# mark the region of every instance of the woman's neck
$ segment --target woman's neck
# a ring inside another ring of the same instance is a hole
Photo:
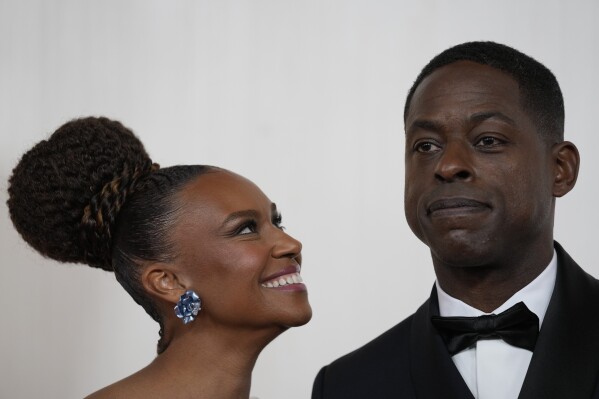
[[[209,398],[214,399],[223,398],[248,399],[250,392],[252,371],[258,356],[264,347],[283,331],[241,331],[237,329],[222,329],[217,332],[206,329],[193,328],[180,335],[173,337],[167,349],[152,362],[145,370],[152,379],[164,379],[164,387],[170,387],[170,397],[177,397],[180,391],[182,398]]]

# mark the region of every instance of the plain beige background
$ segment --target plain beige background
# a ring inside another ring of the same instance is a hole
[[[473,0],[436,1],[276,0],[170,0],[0,0],[0,251],[1,255],[0,398],[79,398],[146,365],[154,355],[157,327],[124,291],[110,274],[77,265],[62,265],[41,258],[22,242],[9,223],[6,207],[6,180],[21,154],[68,119],[91,114],[121,119],[141,137],[152,157],[161,164],[204,163],[229,168],[252,179],[280,206],[288,231],[304,242],[304,275],[315,314],[311,324],[285,333],[264,351],[255,370],[252,394],[264,399],[308,399],[313,378],[321,366],[364,343],[409,315],[428,295],[434,279],[427,248],[413,237],[403,217],[403,100],[419,70],[432,56],[453,44],[471,40],[495,40],[511,45],[537,58],[553,70],[562,86],[566,104],[566,136],[578,145],[583,161],[577,188],[557,204],[556,237],[590,273],[599,276],[596,252],[599,212],[597,202],[599,79],[599,3],[595,1]]]

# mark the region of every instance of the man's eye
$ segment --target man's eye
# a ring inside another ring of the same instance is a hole
[[[436,152],[440,150],[439,146],[431,142],[422,142],[417,144],[416,143],[415,150],[422,153],[427,153]]]
[[[503,141],[494,137],[488,136],[484,137],[482,137],[476,144],[476,146],[480,146],[487,147],[492,146],[499,145],[503,143]]]

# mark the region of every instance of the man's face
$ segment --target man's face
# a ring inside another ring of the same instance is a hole
[[[540,136],[528,113],[522,109],[518,84],[508,75],[491,67],[467,61],[459,61],[440,68],[423,80],[414,93],[406,120],[405,177],[405,211],[408,223],[417,237],[429,246],[435,263],[458,267],[499,266],[510,261],[510,255],[533,249],[552,237],[553,217],[553,166],[550,147]]]

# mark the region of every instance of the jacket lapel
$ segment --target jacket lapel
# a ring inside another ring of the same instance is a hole
[[[436,289],[433,287],[430,299],[421,306],[414,315],[411,334],[410,357],[410,365],[414,387],[418,397],[424,398],[465,399],[473,399],[472,394],[452,361],[444,343],[431,322],[431,316],[439,314]]]
[[[555,288],[548,308],[520,395],[518,399],[557,398],[590,398],[596,386],[599,373],[599,282],[584,272],[570,257],[559,244],[555,243],[558,260],[558,268]]]

